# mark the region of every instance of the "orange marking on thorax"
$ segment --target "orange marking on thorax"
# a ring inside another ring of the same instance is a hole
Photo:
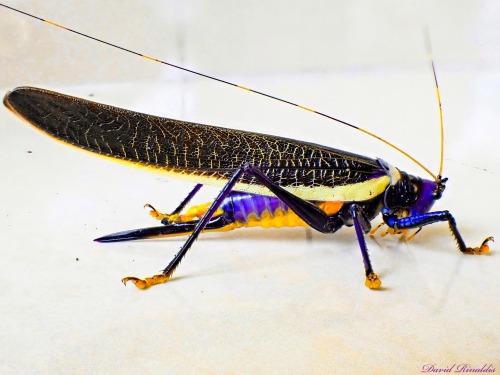
[[[332,215],[338,213],[342,207],[343,206],[343,202],[336,202],[324,201],[326,202],[322,202],[317,205],[320,209],[328,215]]]

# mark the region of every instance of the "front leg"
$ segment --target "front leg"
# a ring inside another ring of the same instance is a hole
[[[397,216],[393,214],[384,214],[383,217],[386,224],[390,227],[398,230],[416,228],[439,222],[447,221],[452,234],[456,241],[460,251],[465,254],[474,254],[479,255],[488,253],[489,249],[488,242],[495,240],[491,236],[486,238],[479,247],[467,247],[460,233],[459,232],[454,218],[449,211],[439,211],[435,212],[431,212],[402,218],[397,218]]]

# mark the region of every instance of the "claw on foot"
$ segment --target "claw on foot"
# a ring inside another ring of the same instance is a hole
[[[178,215],[165,214],[160,212],[150,204],[149,203],[144,205],[144,208],[149,208],[150,210],[149,214],[155,219],[159,220],[163,220],[166,219],[170,222],[172,222],[176,220]]]
[[[472,248],[468,247],[464,252],[465,254],[469,254],[480,255],[487,254],[489,253],[489,249],[488,242],[492,241],[493,243],[494,239],[491,235],[490,237],[486,238],[479,247]]]
[[[366,277],[365,285],[369,288],[372,289],[379,289],[381,285],[381,281],[376,274],[372,272],[373,273],[368,274]]]
[[[133,282],[136,287],[143,290],[155,285],[164,283],[168,281],[169,277],[169,276],[163,274],[159,274],[151,277],[147,277],[143,279],[142,279],[135,277],[126,277],[121,280],[125,285],[129,281]]]
[[[152,217],[156,219],[161,220],[161,218],[162,214],[155,208],[150,204],[148,203],[144,205],[144,208],[148,208],[152,211],[149,212]]]

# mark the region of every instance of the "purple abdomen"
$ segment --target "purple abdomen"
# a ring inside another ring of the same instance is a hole
[[[280,209],[286,213],[289,208],[282,201],[275,197],[264,196],[240,192],[231,192],[223,202],[220,208],[228,215],[232,215],[236,222],[247,223],[250,215],[255,215],[259,220],[266,211],[270,216],[274,216],[277,210]]]

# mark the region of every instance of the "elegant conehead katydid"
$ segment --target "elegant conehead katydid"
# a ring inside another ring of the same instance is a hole
[[[274,96],[157,59],[87,35],[10,7],[0,4],[4,7],[110,46],[184,71],[258,94],[309,111],[360,131],[381,141],[405,155],[429,174],[432,179],[423,179],[403,172],[380,159],[371,158],[328,147],[285,138],[163,118],[117,108],[37,88],[19,87],[5,95],[4,105],[32,125],[52,137],[71,145],[109,158],[145,166],[169,175],[188,177],[198,184],[171,214],[160,213],[150,205],[152,216],[162,221],[160,226],[119,232],[95,239],[100,242],[113,242],[185,234],[190,236],[174,258],[161,273],[144,279],[125,277],[123,282],[131,281],[141,289],[168,281],[187,252],[202,231],[224,231],[247,226],[279,227],[284,226],[309,226],[323,233],[334,233],[343,226],[354,226],[363,260],[367,287],[379,289],[381,282],[372,267],[364,237],[371,229],[370,221],[381,213],[390,233],[406,235],[412,228],[418,232],[423,226],[443,221],[447,222],[460,251],[465,254],[483,254],[489,251],[488,243],[493,237],[486,238],[478,248],[467,247],[458,230],[454,217],[447,211],[431,211],[434,202],[442,196],[447,179],[442,177],[443,157],[442,140],[439,172],[435,174],[402,149],[370,132],[345,121]],[[205,183],[223,187],[213,202],[183,210]],[[443,125],[441,106],[435,70],[432,63],[438,98],[442,134]],[[406,238],[411,239],[416,232]]]

